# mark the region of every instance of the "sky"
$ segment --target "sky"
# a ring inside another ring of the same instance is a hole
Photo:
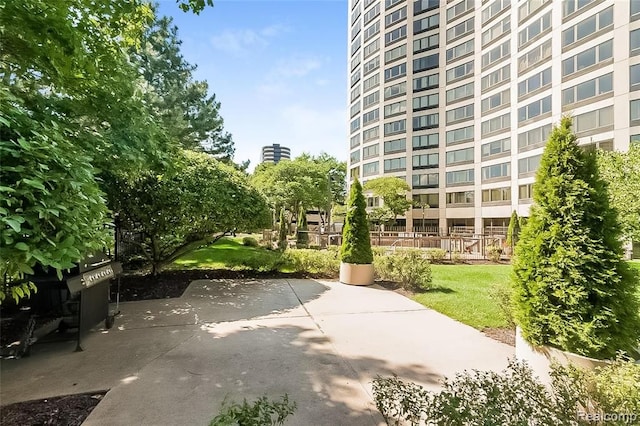
[[[225,131],[232,133],[235,146],[235,162],[250,159],[250,171],[259,163],[262,146],[278,143],[291,149],[292,158],[305,152],[317,155],[324,151],[345,162],[347,156],[347,65],[346,40],[347,0],[214,0],[214,8],[208,7],[199,15],[180,11],[175,0],[160,0],[158,14],[173,17],[182,44],[181,49],[187,62],[196,65],[195,78],[209,82],[210,91],[221,104],[220,114],[224,120]]]

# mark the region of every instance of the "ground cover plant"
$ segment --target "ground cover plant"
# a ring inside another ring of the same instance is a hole
[[[242,403],[223,401],[220,413],[211,421],[209,426],[256,426],[283,425],[287,417],[293,414],[296,410],[297,406],[295,401],[290,402],[287,393],[281,397],[281,400],[271,400],[265,395],[250,403],[245,398]]]

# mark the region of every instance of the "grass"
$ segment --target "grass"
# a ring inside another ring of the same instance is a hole
[[[414,296],[414,300],[426,306],[477,329],[507,327],[507,322],[503,317],[497,304],[490,296],[493,286],[509,286],[510,265],[432,265],[433,289],[424,293]]]
[[[224,237],[212,245],[198,249],[177,259],[171,266],[171,269],[248,269],[246,264],[257,265],[267,265],[272,264],[279,259],[280,253],[260,247],[250,247],[242,245],[242,237]]]

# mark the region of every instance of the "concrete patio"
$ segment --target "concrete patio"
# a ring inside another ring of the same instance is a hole
[[[376,287],[354,287],[326,281],[282,279],[253,281],[205,280],[193,282],[181,298],[123,303],[114,329],[92,332],[84,341],[85,352],[73,353],[74,342],[34,345],[31,357],[1,362],[0,399],[2,404],[66,394],[111,389],[84,424],[89,425],[205,425],[216,415],[223,400],[251,400],[266,394],[275,399],[286,393],[297,403],[297,410],[287,423],[291,425],[383,425],[384,421],[375,408],[371,393],[372,380],[378,375],[394,374],[437,390],[439,381],[465,369],[503,369],[514,352],[512,347],[490,339],[481,333],[391,291]]]

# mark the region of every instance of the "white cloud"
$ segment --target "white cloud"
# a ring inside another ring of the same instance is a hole
[[[275,24],[261,29],[245,29],[225,30],[221,33],[210,38],[210,43],[216,49],[229,53],[237,55],[243,55],[256,48],[262,48],[268,45],[271,39],[289,30],[285,27],[279,24]]]
[[[310,56],[305,57],[297,56],[293,56],[288,58],[278,61],[273,69],[269,73],[269,77],[273,79],[297,77],[303,77],[322,66],[322,61],[318,58]]]

